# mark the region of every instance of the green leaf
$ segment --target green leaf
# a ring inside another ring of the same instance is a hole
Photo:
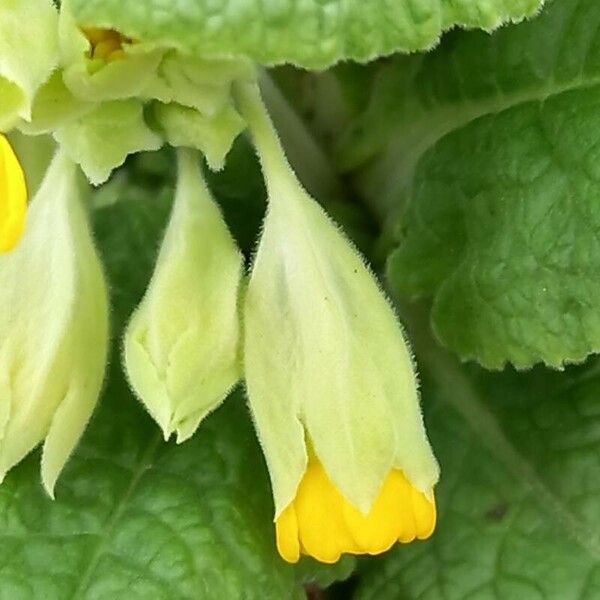
[[[367,563],[356,599],[361,600],[464,600],[468,599],[591,600],[600,596],[600,515],[598,511],[600,471],[600,413],[597,400],[599,380],[598,362],[558,373],[538,368],[525,375],[513,371],[491,375],[478,368],[462,369],[454,359],[428,342],[416,344],[417,356],[426,373],[423,396],[427,409],[428,430],[441,465],[442,478],[437,490],[439,518],[436,532],[428,542],[400,546],[382,558]]]
[[[395,52],[426,49],[437,43],[442,32],[456,25],[493,29],[504,22],[533,15],[543,0],[406,0],[398,3],[385,0],[336,0],[312,2],[289,0],[270,2],[235,0],[185,0],[166,10],[162,0],[71,0],[72,9],[79,24],[112,27],[134,38],[172,47],[204,57],[244,56],[268,65],[290,62],[303,67],[322,68],[341,60],[353,59],[364,61]]]
[[[600,350],[600,324],[597,239],[600,228],[598,150],[600,87],[600,13],[596,0],[565,0],[551,4],[539,19],[487,36],[477,33],[457,34],[433,54],[395,64],[395,76],[376,91],[370,108],[348,136],[362,146],[350,162],[380,153],[378,164],[363,176],[376,188],[380,213],[391,215],[396,226],[398,247],[389,260],[388,273],[394,292],[407,298],[433,296],[432,324],[439,339],[464,359],[475,359],[488,368],[501,368],[507,361],[521,368],[541,362],[558,367]],[[385,117],[397,137],[383,133]],[[380,147],[379,134],[387,139],[387,146]],[[398,218],[397,214],[406,204],[409,208]],[[361,145],[356,136],[366,131]],[[383,114],[375,119],[377,105]]]
[[[104,396],[83,440],[58,483],[54,503],[44,494],[39,480],[38,453],[14,469],[3,482],[0,498],[0,598],[14,600],[81,598],[150,598],[154,599],[239,598],[258,599],[303,598],[302,583],[312,581],[327,584],[350,573],[353,563],[349,559],[330,569],[308,561],[296,569],[283,562],[275,552],[272,499],[265,465],[241,393],[236,393],[204,423],[192,440],[180,446],[161,442],[160,433],[128,389],[119,365],[120,337],[124,323],[143,293],[153,266],[156,248],[170,209],[172,192],[149,179],[123,185],[120,202],[99,208],[95,213],[96,231],[112,286],[115,347]]]
[[[493,114],[528,101],[539,101],[567,90],[588,87],[600,81],[600,44],[597,32],[600,16],[596,0],[560,0],[549,2],[537,19],[498,30],[491,36],[481,32],[450,32],[437,49],[426,54],[398,57],[381,63],[373,79],[370,102],[364,111],[351,125],[339,145],[339,162],[346,169],[356,168],[367,163],[375,163],[362,180],[370,198],[380,204],[380,208],[389,210],[398,199],[398,193],[411,184],[415,168],[423,154],[447,134],[461,128],[478,117]]]

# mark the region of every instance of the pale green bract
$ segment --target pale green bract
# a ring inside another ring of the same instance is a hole
[[[219,170],[223,168],[226,157],[235,139],[245,128],[245,123],[236,110],[230,105],[225,106],[218,114],[208,117],[191,108],[173,103],[168,104],[156,103],[154,107],[154,113],[157,121],[161,126],[165,138],[173,147],[182,147],[195,148],[202,151],[209,166],[214,170]]]
[[[308,196],[290,169],[256,89],[247,86],[239,91],[240,110],[249,124],[262,164],[269,197],[269,206],[244,302],[244,367],[249,400],[272,479],[276,517],[293,500],[307,464],[307,445],[311,445],[334,484],[354,506],[368,513],[388,473],[393,468],[401,469],[416,488],[429,495],[438,479],[438,467],[426,437],[419,406],[416,377],[408,346],[392,309],[357,251],[313,199]]]
[[[516,21],[535,14],[544,0],[367,0],[331,0],[327,2],[316,0],[282,0],[278,2],[262,2],[258,0],[182,0],[174,6],[161,0],[71,0],[74,14],[80,24],[115,28],[133,37],[173,48],[205,58],[245,57],[266,65],[290,63],[309,68],[324,68],[339,61],[351,59],[365,61],[398,51],[424,50],[436,44],[443,32],[457,25],[491,30],[508,21]]]
[[[188,439],[195,431],[200,421],[222,401],[241,375],[239,351],[238,295],[243,269],[243,259],[215,203],[201,178],[198,158],[195,153],[181,152],[179,156],[179,176],[173,212],[161,249],[153,277],[145,296],[130,322],[124,339],[124,360],[131,384],[152,416],[160,426],[166,440],[176,431],[178,443]]]
[[[161,137],[148,127],[143,117],[143,106],[138,102],[131,99],[99,104],[94,110],[55,130],[54,136],[64,150],[73,160],[78,162],[92,184],[97,185],[106,181],[114,168],[121,165],[131,152],[158,150],[162,144]]]
[[[47,492],[52,495],[56,479],[81,435],[94,409],[104,375],[108,337],[108,318],[107,295],[102,271],[92,240],[77,186],[75,165],[60,153],[56,155],[31,205],[26,231],[16,251],[0,257],[0,393],[2,399],[0,417],[0,471],[1,477],[43,440],[44,446],[42,461],[42,479]]]

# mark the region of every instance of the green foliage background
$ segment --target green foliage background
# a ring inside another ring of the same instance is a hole
[[[386,276],[413,344],[423,381],[422,395],[426,421],[443,473],[438,489],[439,522],[436,534],[426,542],[398,547],[380,558],[345,559],[332,568],[306,560],[297,567],[285,565],[275,553],[269,480],[241,390],[236,390],[185,445],[166,444],[127,387],[120,364],[120,333],[148,281],[173,194],[173,161],[169,151],[135,157],[93,196],[95,233],[110,278],[114,348],[102,402],[82,442],[59,482],[54,503],[45,497],[39,482],[37,454],[12,471],[0,489],[0,599],[288,599],[318,593],[316,597],[373,600],[593,600],[600,597],[600,370],[595,354],[600,346],[600,232],[598,138],[600,134],[600,6],[596,0],[554,0],[535,19],[490,33],[453,31],[431,52],[382,60],[365,66],[343,64],[317,75],[287,67],[275,69],[265,85],[267,99],[299,175]],[[341,58],[364,58],[398,49],[426,48],[453,23],[487,27],[534,12],[538,2],[465,2],[442,0],[406,3],[412,19],[391,33],[371,21],[373,34],[356,43],[357,27],[365,27],[367,2],[350,2],[342,20],[338,1],[304,3],[306,14],[337,33],[314,42],[323,29],[304,28],[295,2],[273,3],[273,15],[259,13],[260,3],[228,3],[187,0],[163,21],[146,18],[155,3],[73,0],[82,19],[124,28],[141,27],[140,33],[158,41],[177,41],[201,53],[220,51],[246,54],[267,64],[286,62],[323,67]],[[209,183],[247,257],[251,257],[266,202],[259,169],[248,142],[239,138],[222,173],[209,174]],[[206,36],[194,34],[210,10],[221,17]],[[258,20],[240,36],[241,18]],[[317,20],[327,6],[332,20]]]

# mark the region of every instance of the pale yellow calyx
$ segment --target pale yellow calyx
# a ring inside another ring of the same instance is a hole
[[[308,555],[324,563],[335,563],[343,553],[376,555],[386,551],[397,542],[407,543],[417,539],[426,539],[433,533],[436,523],[436,506],[431,493],[431,501],[411,484],[400,469],[392,469],[386,478],[379,493],[368,514],[364,515],[344,498],[328,477],[320,461],[314,455],[309,458],[308,466],[299,486],[294,500],[289,504],[276,521],[277,548],[281,556],[290,563],[297,562],[301,554]]]
[[[20,164],[11,146],[6,138],[0,134],[0,253],[10,251],[16,246],[24,230],[27,205],[27,192],[24,174]]]
[[[88,27],[80,29],[89,41],[90,47],[88,54],[89,58],[107,63],[122,59],[126,57],[124,46],[134,43],[132,39],[123,35],[116,30],[102,28]]]

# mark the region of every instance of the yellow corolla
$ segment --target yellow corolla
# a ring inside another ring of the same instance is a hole
[[[25,222],[27,203],[27,191],[24,174],[20,164],[14,152],[7,139],[0,133],[0,252],[8,252],[14,248],[22,235]]]
[[[374,555],[387,551],[395,542],[408,543],[416,539],[426,539],[433,533],[436,523],[436,506],[432,495],[431,500],[411,485],[401,470],[394,469],[389,473],[369,513],[364,515],[345,499],[328,477],[320,461],[314,455],[309,458],[308,466],[299,486],[295,499],[287,506],[276,521],[277,548],[281,556],[290,563],[298,562],[300,554],[311,556],[324,563],[334,563],[345,553]]]

